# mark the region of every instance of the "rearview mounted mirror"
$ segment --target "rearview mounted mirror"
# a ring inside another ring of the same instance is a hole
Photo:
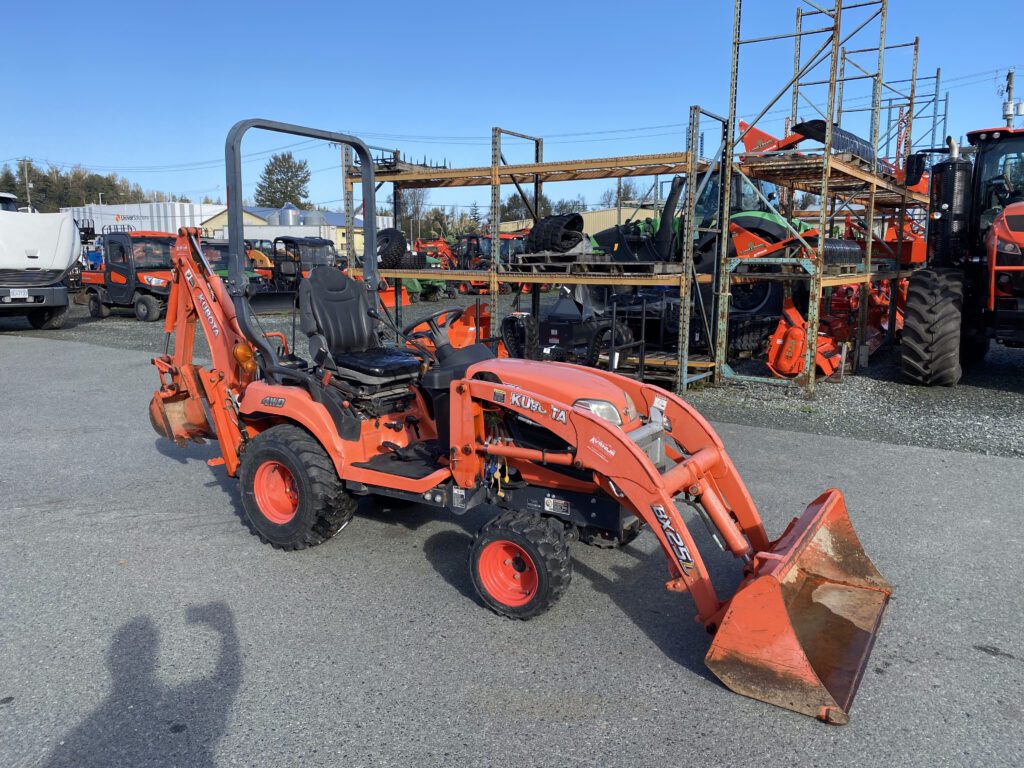
[[[917,185],[922,179],[926,166],[926,159],[924,154],[912,154],[907,158],[906,169],[905,186],[910,187]]]

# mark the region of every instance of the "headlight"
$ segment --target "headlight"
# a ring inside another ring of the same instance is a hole
[[[1017,244],[1007,241],[996,239],[996,250],[1000,253],[1010,255],[1021,255],[1021,249]]]
[[[161,287],[167,285],[167,280],[160,278],[146,275],[143,280],[148,284],[155,287]]]
[[[586,399],[581,399],[574,402],[573,405],[582,407],[588,409],[597,416],[617,426],[621,426],[622,422],[621,416],[615,406],[611,403],[607,401]]]

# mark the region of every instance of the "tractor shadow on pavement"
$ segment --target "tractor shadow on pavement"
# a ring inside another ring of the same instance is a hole
[[[473,537],[467,533],[453,530],[447,530],[433,534],[423,542],[423,552],[429,563],[446,582],[464,597],[476,604],[480,604],[469,573],[468,556]]]
[[[200,463],[204,464],[211,477],[210,481],[204,484],[206,488],[219,487],[230,497],[232,509],[239,517],[244,517],[238,482],[236,478],[229,477],[223,467],[218,466],[212,467],[206,465],[207,460],[221,456],[216,441],[211,440],[204,444],[189,443],[184,447],[179,447],[172,441],[158,436],[154,442],[155,449],[163,456],[171,459],[182,465],[196,465]]]
[[[687,596],[668,592],[663,586],[666,580],[664,559],[660,552],[645,554],[627,546],[615,552],[592,550],[581,544],[573,543],[573,581],[570,590],[591,588],[609,597],[630,621],[646,635],[669,659],[691,671],[703,679],[721,685],[704,664],[704,657],[710,644],[710,637],[692,618],[694,608]],[[423,542],[423,551],[430,564],[447,583],[465,598],[478,605],[480,601],[473,586],[467,561],[473,533],[487,518],[486,514],[477,520],[468,520],[472,515],[457,519],[467,532],[448,530],[433,534]],[[609,577],[582,561],[601,557],[613,558],[617,561],[610,568],[614,575]],[[584,549],[581,560],[579,549]]]
[[[664,559],[660,552],[649,554],[639,552],[627,545],[613,553],[594,553],[600,556],[614,557],[618,561],[628,557],[631,562],[615,562],[608,568],[614,576],[608,576],[583,562],[578,556],[573,559],[574,581],[586,582],[596,591],[607,596],[637,628],[641,630],[670,660],[693,672],[704,679],[721,685],[704,664],[704,657],[710,644],[710,636],[693,619],[694,606],[688,596],[672,593],[664,589],[667,576]]]
[[[44,767],[104,768],[116,765],[178,765],[205,768],[215,766],[214,751],[228,724],[230,710],[242,680],[242,663],[232,610],[221,601],[208,604],[190,606],[186,612],[186,623],[208,629],[219,637],[219,651],[212,672],[203,677],[174,686],[167,686],[159,677],[159,629],[149,616],[139,616],[124,624],[116,633],[107,651],[107,664],[111,682],[111,691],[107,698],[77,726],[63,737],[47,758]]]

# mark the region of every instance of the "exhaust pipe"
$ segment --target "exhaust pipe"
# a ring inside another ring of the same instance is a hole
[[[949,149],[949,158],[956,160],[959,156],[959,147],[955,139],[951,136],[946,136],[946,143]]]
[[[667,197],[660,221],[658,230],[653,241],[654,248],[660,260],[668,261],[671,255],[673,236],[672,222],[675,216],[675,211],[683,188],[683,176],[674,176],[669,193]]]

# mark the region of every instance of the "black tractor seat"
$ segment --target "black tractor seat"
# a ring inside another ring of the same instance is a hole
[[[337,353],[333,355],[335,363],[341,368],[349,369],[372,377],[385,377],[418,373],[421,364],[418,358],[399,349],[381,347],[364,351]]]
[[[421,358],[403,350],[382,347],[376,329],[376,322],[369,314],[370,308],[364,284],[348,277],[335,267],[319,266],[313,269],[309,277],[301,281],[299,288],[301,329],[309,338],[312,359],[337,376],[356,385],[361,393],[370,394],[408,384],[418,378],[421,367]]]

